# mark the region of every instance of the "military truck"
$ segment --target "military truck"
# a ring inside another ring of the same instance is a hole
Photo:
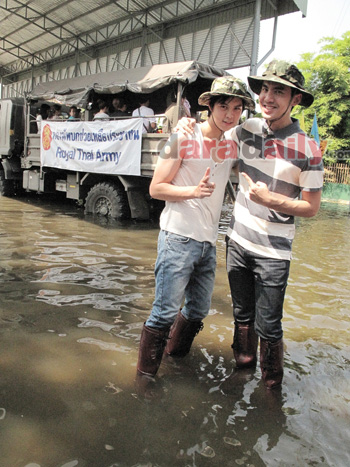
[[[0,101],[0,194],[10,196],[20,189],[43,194],[59,192],[83,205],[86,214],[109,216],[115,218],[149,219],[154,207],[154,202],[149,195],[149,187],[158,155],[170,134],[161,133],[161,125],[157,133],[142,133],[142,118],[121,117],[108,121],[92,121],[99,98],[110,103],[114,97],[122,97],[127,101],[129,109],[137,108],[140,93],[149,95],[151,106],[160,122],[173,95],[178,109],[184,91],[190,103],[192,115],[204,109],[198,106],[198,96],[209,89],[214,78],[229,74],[224,70],[194,61],[182,62],[122,70],[42,83],[36,86],[27,94],[25,99],[5,99]],[[35,112],[44,104],[51,105],[59,103],[67,114],[73,104],[81,110],[80,121],[58,120],[41,120],[39,131]]]

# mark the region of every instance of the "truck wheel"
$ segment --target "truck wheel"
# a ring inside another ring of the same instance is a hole
[[[3,170],[0,170],[0,196],[6,196],[10,197],[14,195],[14,190],[15,192],[14,185],[14,181],[5,179],[5,175]]]
[[[93,186],[88,193],[85,203],[85,214],[91,214],[115,218],[124,219],[129,217],[129,211],[126,193],[125,193],[124,189],[112,183],[102,182]]]

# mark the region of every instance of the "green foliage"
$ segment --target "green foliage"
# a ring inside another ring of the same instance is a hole
[[[334,162],[344,157],[344,151],[348,150],[350,155],[350,75],[349,71],[350,63],[350,30],[342,35],[341,40],[330,37],[322,39],[323,44],[320,55],[306,53],[302,55],[302,59],[297,65],[306,78],[305,88],[313,94],[315,98],[313,105],[307,109],[299,107],[295,109],[294,114],[297,118],[304,116],[306,133],[310,134],[314,116],[316,111],[320,140],[327,140],[327,149],[324,156],[325,162]]]

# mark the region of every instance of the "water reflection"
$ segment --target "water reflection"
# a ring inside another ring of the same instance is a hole
[[[180,466],[349,466],[349,419],[350,303],[349,249],[350,245],[348,207],[324,204],[317,218],[299,220],[285,308],[285,376],[282,391],[267,392],[260,382],[260,369],[234,372],[232,356],[232,311],[226,277],[224,235],[231,207],[224,206],[218,245],[218,272],[210,314],[188,357],[181,361],[164,358],[157,378],[150,389],[158,396],[153,399],[141,397],[135,385],[136,362],[140,332],[152,304],[158,223],[139,224],[86,220],[74,206],[34,199],[0,199],[1,222],[0,235],[1,336],[0,341],[0,445],[1,467],[39,466],[43,467]]]

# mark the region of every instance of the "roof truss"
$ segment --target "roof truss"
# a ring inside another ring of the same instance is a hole
[[[152,54],[149,43],[158,42],[162,52],[163,60],[172,60],[164,44],[165,40],[173,37],[178,47],[184,47],[184,42],[179,40],[179,31],[185,35],[202,29],[209,38],[212,27],[227,22],[227,35],[232,36],[246,55],[250,56],[251,38],[238,37],[231,24],[237,19],[252,16],[257,1],[262,4],[261,19],[298,10],[294,0],[120,0],[0,0],[0,29],[2,33],[0,40],[0,76],[7,77],[8,81],[19,80],[27,71],[41,70],[40,74],[46,72],[56,64],[66,66],[63,62],[69,60],[78,66],[83,61],[87,62],[102,57],[108,47],[120,49],[122,42],[124,48],[133,42],[136,48],[141,44],[140,58],[142,66],[146,54]],[[181,53],[188,59],[199,59],[188,50]],[[157,57],[153,56],[152,61],[157,62]],[[204,40],[202,48],[207,46]]]

